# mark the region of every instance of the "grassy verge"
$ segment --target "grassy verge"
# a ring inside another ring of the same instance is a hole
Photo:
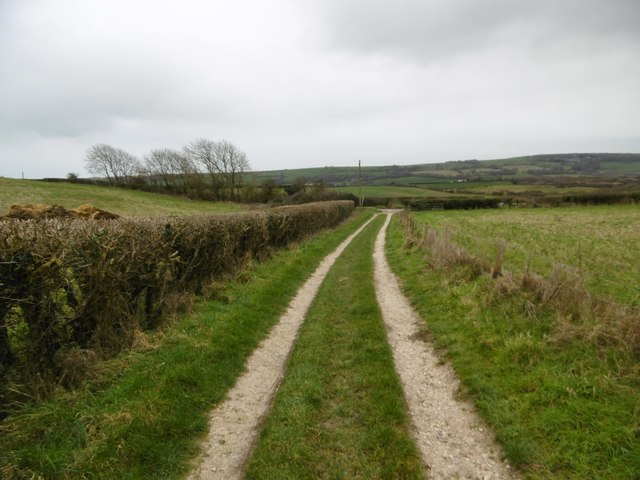
[[[468,265],[439,270],[427,267],[428,254],[420,248],[403,249],[403,236],[398,223],[393,221],[388,238],[387,252],[392,268],[400,278],[406,293],[428,324],[428,329],[443,353],[450,359],[467,390],[503,445],[509,460],[531,479],[640,479],[640,371],[637,358],[627,350],[605,344],[597,346],[587,339],[558,330],[558,315],[553,309],[536,307],[519,294],[496,295],[489,276],[473,274]]]
[[[206,430],[209,410],[220,401],[242,371],[247,357],[277,320],[298,288],[317,266],[318,262],[371,215],[369,211],[359,210],[353,217],[335,230],[326,232],[291,249],[278,252],[269,260],[242,274],[242,279],[220,287],[214,300],[199,304],[196,313],[179,319],[168,329],[147,340],[146,347],[106,362],[93,380],[77,391],[61,393],[51,400],[28,408],[6,419],[0,426],[0,478],[126,478],[135,479],[178,478],[187,471],[190,459],[197,453],[199,440]]]
[[[197,201],[175,196],[130,190],[123,188],[75,184],[64,182],[49,182],[30,180],[20,180],[0,178],[0,215],[6,214],[10,205],[18,203],[35,203],[58,204],[70,210],[84,204],[90,204],[99,208],[124,216],[151,216],[201,214],[239,211],[247,209],[243,205],[226,202],[215,202]]]
[[[276,397],[273,409],[265,424],[256,450],[248,466],[247,479],[358,478],[423,478],[419,455],[408,432],[408,416],[400,384],[395,371],[373,285],[372,249],[376,234],[384,220],[381,216],[359,235],[337,261],[325,280],[307,316],[290,359],[286,375]]]

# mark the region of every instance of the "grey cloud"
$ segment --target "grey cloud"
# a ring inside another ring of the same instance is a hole
[[[0,175],[19,175],[22,167],[32,175],[64,175],[69,170],[81,171],[83,151],[93,143],[109,143],[139,156],[156,147],[178,148],[196,137],[228,138],[247,152],[255,169],[286,168],[356,162],[406,163],[596,149],[603,151],[637,150],[640,138],[636,117],[640,106],[640,30],[636,27],[640,14],[638,0],[331,0],[183,0],[174,3],[149,0],[0,0]]]
[[[562,48],[564,44],[585,49],[609,47],[631,43],[637,45],[640,40],[640,3],[636,0],[544,0],[528,1],[500,0],[487,1],[469,0],[402,0],[373,2],[365,0],[354,0],[346,2],[339,0],[322,1],[317,7],[329,35],[328,41],[333,48],[372,53],[405,54],[421,61],[433,61],[452,55],[466,55],[491,47]]]
[[[126,57],[122,59],[110,57],[87,58],[80,62],[75,59],[41,59],[36,66],[30,65],[23,66],[21,60],[4,55],[0,59],[12,75],[0,76],[0,89],[3,99],[3,107],[0,111],[0,128],[6,131],[29,129],[43,136],[76,136],[109,129],[117,118],[184,119],[195,121],[202,119],[213,120],[225,118],[233,107],[230,100],[202,90],[182,75],[169,71],[161,64],[142,67],[136,64],[137,58]]]
[[[125,16],[117,2],[87,2],[81,5],[65,0],[58,2],[25,1],[0,3],[0,101],[0,128],[4,134],[26,132],[47,137],[76,137],[112,129],[120,119],[184,122],[222,122],[231,118],[242,103],[237,94],[220,85],[219,65],[215,64],[215,51],[205,58],[209,46],[205,40],[194,41],[188,24],[175,26],[171,18],[172,11],[154,10],[154,2],[141,6],[138,15]],[[164,19],[153,16],[159,11],[165,14]]]

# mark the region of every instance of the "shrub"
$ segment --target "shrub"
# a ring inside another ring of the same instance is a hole
[[[493,198],[440,198],[436,200],[430,199],[411,199],[402,202],[407,206],[416,211],[425,210],[430,210],[434,209],[434,205],[437,205],[439,209],[450,210],[461,210],[485,208],[498,208],[503,199]]]
[[[187,294],[202,292],[213,280],[239,269],[248,260],[263,257],[271,249],[285,246],[323,228],[332,227],[350,215],[354,207],[353,201],[341,201],[282,207],[263,211],[234,214],[165,218],[100,220],[90,221],[64,217],[35,220],[5,219],[0,225],[0,396],[10,377],[26,383],[36,377],[49,383],[75,377],[64,366],[76,364],[69,356],[88,358],[87,349],[105,357],[130,346],[137,331],[156,327],[185,302],[176,300]],[[0,398],[0,413],[3,401],[7,398]]]

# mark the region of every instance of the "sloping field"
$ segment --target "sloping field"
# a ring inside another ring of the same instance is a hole
[[[241,211],[247,206],[225,202],[210,202],[189,200],[184,198],[112,187],[75,184],[66,182],[49,182],[33,180],[21,180],[0,178],[0,215],[6,214],[11,204],[22,203],[35,203],[58,204],[68,209],[72,209],[84,204],[90,204],[101,209],[116,213],[122,216],[154,216],[217,213],[228,211]]]

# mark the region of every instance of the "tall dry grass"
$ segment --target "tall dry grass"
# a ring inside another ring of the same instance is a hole
[[[425,250],[427,262],[430,268],[445,270],[460,267],[470,268],[473,273],[473,278],[484,275],[491,279],[485,283],[487,290],[485,297],[488,303],[498,302],[502,298],[521,298],[523,310],[533,315],[542,310],[550,310],[556,313],[557,320],[553,340],[562,341],[571,338],[582,338],[597,347],[616,345],[640,358],[640,308],[615,302],[603,296],[590,293],[580,269],[557,263],[549,275],[543,276],[527,268],[523,273],[504,270],[505,242],[501,239],[495,240],[496,254],[495,259],[484,259],[473,256],[451,240],[451,231],[440,232],[426,225],[422,229],[410,213],[405,211],[398,216],[405,233],[405,248],[419,247]]]
[[[460,266],[468,267],[475,276],[492,271],[488,262],[470,255],[463,249],[459,247],[456,243],[452,241],[450,231],[439,232],[425,225],[421,231],[414,217],[405,210],[398,217],[401,224],[404,228],[405,232],[405,248],[409,248],[415,246],[419,246],[429,253],[428,260],[430,266],[437,269],[444,269],[449,267]]]

